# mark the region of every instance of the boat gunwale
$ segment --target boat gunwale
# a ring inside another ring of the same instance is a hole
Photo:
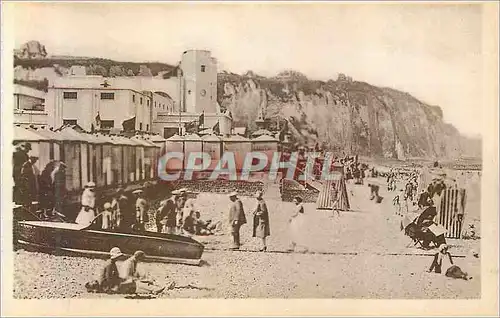
[[[106,257],[110,257],[108,252],[92,250],[76,249],[65,247],[58,247],[58,248],[48,245],[39,244],[22,240],[18,240],[19,244],[23,245],[48,249],[55,251],[59,250],[63,251],[68,252],[92,255],[96,255]],[[193,259],[189,258],[177,258],[173,257],[149,255],[146,257],[146,261],[157,261],[165,263],[178,264],[182,264],[199,266],[201,263],[201,257]],[[123,253],[124,256],[128,257],[132,256],[132,254]]]
[[[132,233],[110,232],[101,230],[88,229],[88,227],[84,227],[80,229],[65,228],[63,227],[51,226],[47,223],[66,223],[64,222],[46,222],[47,226],[39,224],[32,224],[45,221],[20,221],[17,223],[40,228],[45,228],[53,230],[74,231],[80,232],[95,233],[122,236],[137,237],[149,239],[154,239],[158,241],[165,241],[177,243],[183,243],[201,248],[203,253],[205,246],[201,243],[189,237],[178,236],[188,240],[175,240],[171,238],[145,235],[142,234]],[[160,233],[150,232],[149,233],[158,234]],[[171,234],[165,234],[168,235],[173,235]]]

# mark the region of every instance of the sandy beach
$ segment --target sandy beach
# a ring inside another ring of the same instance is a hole
[[[257,239],[251,237],[251,212],[256,203],[254,198],[242,197],[249,223],[243,227],[241,232],[243,245],[240,251],[227,251],[230,240],[228,234],[195,238],[206,245],[201,266],[149,263],[141,264],[143,270],[161,285],[173,279],[178,287],[159,296],[173,298],[371,298],[404,299],[455,298],[480,298],[480,259],[469,256],[471,249],[479,250],[479,240],[448,240],[451,252],[455,257],[455,262],[473,277],[471,281],[456,280],[437,274],[426,272],[432,261],[432,254],[436,251],[426,251],[416,248],[408,237],[404,236],[400,229],[401,218],[395,214],[391,194],[381,188],[381,195],[385,198],[380,205],[369,200],[369,188],[365,185],[347,184],[352,211],[333,216],[330,211],[315,210],[315,204],[305,204],[307,228],[304,232],[304,245],[308,247],[309,253],[284,253],[289,244],[287,226],[293,203],[282,202],[270,197],[266,198],[270,212],[271,236],[268,241],[268,253],[257,252],[259,248]],[[104,260],[79,257],[57,256],[20,250],[15,252],[14,293],[15,298],[53,298],[124,297],[115,295],[88,294],[83,285],[94,277]],[[226,196],[201,192],[196,201],[196,208],[200,209],[204,219],[220,220],[224,222],[229,202]]]

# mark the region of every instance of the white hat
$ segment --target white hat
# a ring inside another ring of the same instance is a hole
[[[96,184],[93,182],[88,182],[85,187],[89,188],[94,187],[96,187]]]
[[[233,197],[238,195],[239,194],[235,191],[234,191],[230,193],[229,196],[229,197]]]
[[[138,189],[138,190],[133,191],[132,193],[134,194],[138,194],[143,193],[143,190]]]
[[[178,190],[174,190],[170,193],[173,195],[179,195],[180,193],[180,191]]]
[[[111,209],[112,206],[111,205],[109,202],[106,202],[103,207],[106,211],[107,210]]]
[[[178,190],[181,194],[182,193],[187,192],[187,189],[186,188],[182,188]]]
[[[123,255],[123,254],[119,248],[117,247],[113,247],[110,251],[110,255],[111,259],[115,259]]]

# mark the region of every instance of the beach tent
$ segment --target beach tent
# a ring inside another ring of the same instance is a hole
[[[252,148],[252,152],[261,152],[265,154],[267,158],[267,168],[269,168],[272,162],[273,155],[278,151],[278,140],[271,136],[263,134],[258,137],[251,140]]]
[[[184,154],[184,137],[180,136],[176,134],[172,136],[166,140],[166,149],[167,153],[171,153],[176,152]],[[178,158],[171,158],[166,163],[166,170],[172,171],[176,171],[183,170],[185,158],[180,159]]]
[[[332,209],[335,198],[335,194],[338,199],[337,210],[348,211],[350,207],[345,180],[342,173],[335,173],[333,180],[324,180],[320,182],[322,186],[317,200],[317,209]]]
[[[223,138],[223,152],[232,152],[234,155],[236,167],[236,170],[240,171],[242,169],[247,152],[248,153],[252,151],[252,145],[250,140],[244,137],[237,135],[231,135],[231,136]]]
[[[187,168],[188,163],[188,159],[191,153],[193,153],[198,152],[198,153],[203,151],[202,141],[201,137],[195,134],[189,134],[185,136],[184,137],[184,167]]]
[[[211,162],[209,168],[206,170],[211,170],[215,169],[221,157],[222,141],[218,136],[212,134],[210,135],[206,135],[202,137],[202,145],[203,151],[209,154],[211,158]]]

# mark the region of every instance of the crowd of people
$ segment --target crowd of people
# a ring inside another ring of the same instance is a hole
[[[48,218],[55,215],[63,216],[63,208],[66,189],[65,185],[66,179],[66,166],[65,162],[53,160],[49,162],[41,172],[37,167],[38,156],[30,155],[32,148],[30,143],[21,143],[16,145],[13,155],[13,178],[14,182],[13,197],[14,203],[21,205],[28,209],[35,205],[37,210],[43,213],[39,216]]]

